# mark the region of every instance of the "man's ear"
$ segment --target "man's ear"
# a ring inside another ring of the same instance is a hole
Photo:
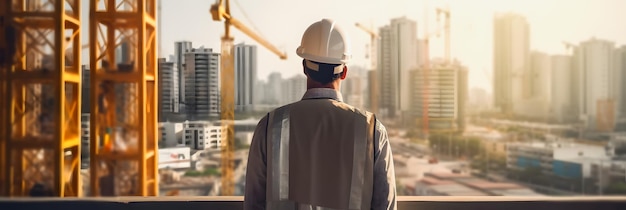
[[[306,66],[305,61],[306,63],[305,59],[302,60],[303,74],[306,76],[308,76],[306,70]]]
[[[343,80],[346,78],[348,70],[347,66],[344,66],[343,73],[342,71],[340,79]]]

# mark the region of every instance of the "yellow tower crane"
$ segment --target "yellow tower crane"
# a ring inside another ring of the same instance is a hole
[[[233,26],[271,51],[282,59],[286,59],[287,55],[274,46],[238,20],[232,17],[230,11],[230,0],[219,0],[211,6],[210,11],[213,20],[219,22],[224,21],[224,36],[222,37],[221,48],[220,74],[221,80],[221,114],[222,126],[226,128],[225,133],[222,137],[225,138],[222,142],[221,167],[222,171],[221,178],[221,189],[222,195],[233,195],[234,191],[233,169],[234,131],[234,81],[234,59],[233,38],[230,34],[230,26]]]
[[[14,0],[0,2],[0,25],[2,33],[0,41],[0,76],[0,105],[2,113],[0,117],[0,135],[2,176],[1,194],[7,196],[53,196],[64,197],[81,195],[79,171],[80,161],[80,65],[80,16],[81,0],[36,1]]]
[[[91,81],[90,86],[91,113],[90,130],[90,196],[157,196],[158,192],[157,144],[158,140],[157,109],[157,49],[156,0],[125,0],[121,1],[105,0],[90,0],[89,32]]]
[[[357,22],[355,25],[370,35],[370,45],[369,43],[370,49],[369,55],[370,63],[370,69],[368,73],[369,87],[369,105],[370,110],[376,113],[378,112],[379,87],[378,82],[379,84],[378,77],[379,79],[377,68],[377,44],[379,36],[374,30],[363,25]]]

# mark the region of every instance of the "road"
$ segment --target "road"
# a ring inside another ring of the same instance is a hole
[[[428,146],[411,142],[407,139],[396,135],[389,135],[394,161],[396,175],[396,179],[400,184],[412,186],[420,179],[423,178],[425,173],[434,173],[443,172],[452,173],[452,169],[463,168],[462,166],[467,165],[467,162],[454,160],[448,161],[439,160],[439,162],[435,164],[429,164],[428,160],[432,155]]]

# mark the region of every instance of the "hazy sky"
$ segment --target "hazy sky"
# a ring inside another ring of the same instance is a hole
[[[626,0],[527,0],[523,1],[483,0],[450,0],[446,1],[402,0],[231,0],[233,18],[237,18],[252,28],[256,27],[266,39],[288,53],[288,60],[282,60],[260,45],[258,49],[258,78],[265,80],[270,72],[279,71],[286,78],[302,72],[301,60],[294,51],[299,45],[302,33],[310,24],[323,18],[335,19],[348,33],[352,39],[354,60],[352,64],[367,67],[369,62],[365,57],[369,36],[353,25],[357,21],[377,28],[389,23],[391,18],[405,16],[418,22],[418,36],[422,37],[424,33],[425,11],[429,12],[429,27],[431,32],[435,27],[434,7],[448,5],[451,12],[451,54],[470,68],[470,87],[481,87],[492,93],[491,80],[487,79],[492,73],[493,17],[495,12],[513,12],[525,16],[530,24],[531,50],[537,50],[553,54],[566,54],[562,41],[577,43],[593,37],[614,41],[618,45],[626,45]],[[194,47],[204,46],[219,50],[220,38],[223,33],[223,23],[212,21],[209,11],[212,0],[162,0],[162,55],[166,57],[174,52],[174,42],[182,40],[192,41]],[[431,56],[443,56],[443,39],[436,39],[431,42]],[[236,30],[234,31],[235,42],[257,43]],[[242,12],[242,8],[248,16],[248,20]],[[427,4],[429,9],[425,10]]]

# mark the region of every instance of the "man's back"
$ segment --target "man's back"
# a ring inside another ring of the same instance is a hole
[[[365,205],[369,206],[369,202],[363,205],[361,201],[371,199],[371,185],[364,185],[360,182],[372,183],[373,142],[373,131],[374,119],[370,113],[361,112],[344,103],[329,99],[307,99],[285,107],[289,113],[290,119],[289,146],[289,172],[289,197],[296,201],[315,203],[321,206],[327,206],[336,208],[349,206],[358,207]],[[360,196],[351,196],[353,194]]]
[[[389,183],[393,178],[393,168],[384,127],[377,122],[371,113],[359,110],[342,102],[340,94],[332,89],[314,89],[307,91],[303,100],[277,109],[270,113],[259,123],[251,146],[246,188],[246,209],[265,206],[259,199],[267,200],[267,209],[277,209],[282,207],[311,206],[318,206],[336,209],[369,209],[371,205],[395,206],[395,183]],[[388,202],[375,202],[372,194],[375,190],[385,195],[382,199]],[[376,189],[375,179],[378,179],[379,186],[386,189]],[[376,163],[380,172],[375,172]]]

